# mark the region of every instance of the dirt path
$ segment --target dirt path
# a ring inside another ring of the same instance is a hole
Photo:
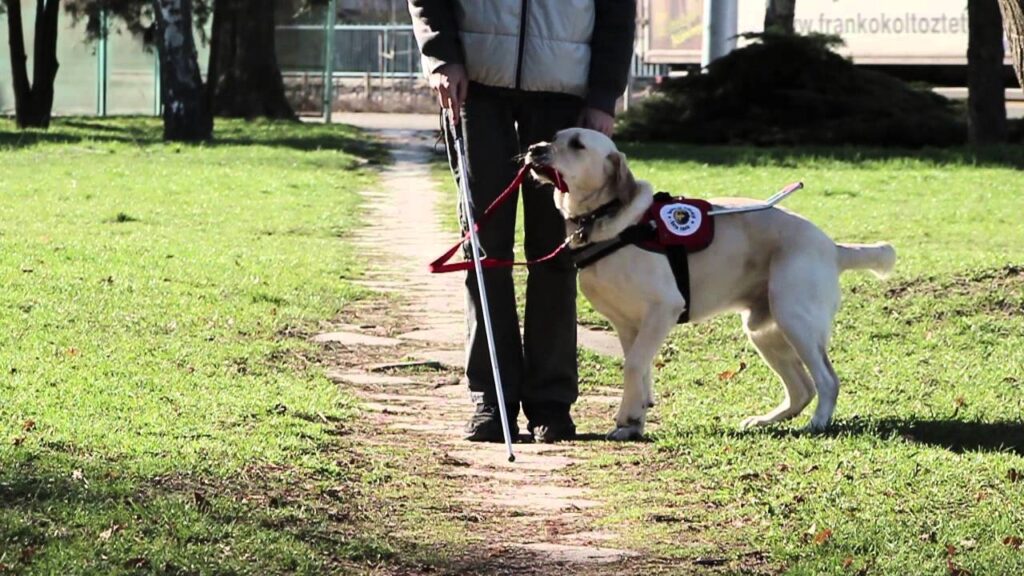
[[[519,573],[614,573],[639,559],[635,553],[615,546],[616,534],[593,528],[604,504],[589,490],[574,485],[566,471],[586,449],[585,442],[558,445],[518,444],[516,463],[507,463],[502,446],[473,444],[461,440],[462,427],[473,409],[465,389],[457,380],[463,361],[462,278],[461,274],[430,275],[424,266],[454,240],[452,234],[443,230],[438,212],[443,192],[434,184],[428,167],[434,143],[430,133],[386,129],[377,133],[391,144],[394,162],[383,171],[382,189],[366,192],[369,207],[368,224],[356,240],[378,265],[370,270],[365,286],[391,293],[398,309],[381,308],[360,314],[359,325],[344,325],[314,338],[348,354],[333,354],[336,364],[328,375],[359,396],[379,427],[402,432],[396,436],[442,455],[443,480],[457,483],[461,506],[479,520],[477,528],[500,536],[485,552],[493,561],[519,564]],[[581,344],[606,354],[619,351],[613,334],[581,332]],[[584,396],[578,409],[609,412],[616,396]],[[443,364],[445,372],[388,369],[386,364],[413,361]]]

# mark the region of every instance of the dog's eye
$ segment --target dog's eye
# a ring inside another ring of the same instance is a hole
[[[576,138],[571,139],[569,143],[569,148],[576,150],[584,150],[585,148],[579,137],[574,137]]]

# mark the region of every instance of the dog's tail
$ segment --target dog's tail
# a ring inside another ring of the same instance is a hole
[[[887,243],[877,243],[873,244],[837,244],[837,261],[840,271],[865,269],[870,271],[878,277],[883,278],[887,277],[895,266],[896,258],[896,253],[893,247]]]

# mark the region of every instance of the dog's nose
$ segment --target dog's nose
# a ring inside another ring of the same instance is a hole
[[[550,150],[550,144],[546,142],[542,142],[531,145],[528,149],[528,151],[531,155],[538,156],[542,156],[547,154]]]

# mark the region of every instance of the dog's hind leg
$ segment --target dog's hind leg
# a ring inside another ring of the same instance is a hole
[[[832,322],[839,303],[838,272],[833,275],[818,275],[815,282],[807,282],[798,266],[791,269],[785,265],[772,265],[769,293],[772,315],[781,330],[812,377],[818,396],[818,403],[808,427],[810,431],[823,431],[829,424],[835,409],[839,390],[839,380],[829,359],[827,351],[831,335]]]
[[[771,369],[776,372],[784,385],[785,397],[777,407],[765,414],[746,418],[740,424],[741,429],[767,425],[797,416],[809,404],[815,393],[813,382],[792,346],[771,319],[764,323],[758,322],[755,315],[748,312],[744,316],[745,329],[751,342]]]
[[[683,309],[683,304],[651,304],[641,324],[632,347],[626,355],[624,365],[624,393],[616,419],[616,428],[607,436],[613,440],[633,440],[641,438],[643,433],[647,409],[652,399],[647,389],[653,362],[662,343],[671,331]]]

